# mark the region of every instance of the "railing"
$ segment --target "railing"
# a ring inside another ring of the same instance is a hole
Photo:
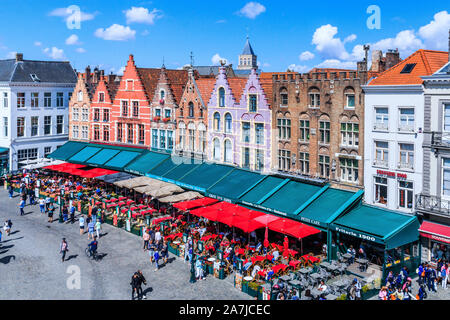
[[[450,147],[450,132],[432,132],[431,135],[431,144],[432,146],[443,147]]]
[[[416,210],[422,211],[426,211],[429,213],[434,213],[442,215],[450,216],[450,201],[442,199],[441,197],[421,194],[417,194],[416,197]]]
[[[387,169],[388,165],[388,161],[386,160],[380,160],[376,159],[373,161],[373,165],[375,166],[382,167],[386,167]]]
[[[373,127],[374,127],[374,130],[377,130],[388,131],[389,127],[388,128],[388,124],[384,123],[375,123]]]
[[[412,163],[407,163],[399,162],[397,166],[399,170],[400,169],[404,169],[413,170],[414,168],[414,164]]]

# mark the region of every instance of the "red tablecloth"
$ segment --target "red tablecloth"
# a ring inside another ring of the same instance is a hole
[[[263,256],[258,256],[256,257],[252,257],[252,262],[253,264],[260,261],[263,261],[267,258]]]
[[[119,197],[120,198],[117,200],[122,201],[128,198],[124,197]]]
[[[106,208],[117,207],[117,204],[110,204],[106,206],[108,207]]]
[[[272,270],[273,268],[274,273],[276,273],[280,270],[282,269],[284,271],[288,266],[284,264],[279,264],[275,266],[273,266]]]
[[[241,248],[237,250],[237,255],[244,255],[245,253],[245,249]]]
[[[119,201],[115,198],[111,198],[110,201],[112,202],[114,202]]]
[[[132,200],[128,200],[126,201],[127,205],[129,205],[134,203],[136,202]]]
[[[301,263],[301,261],[297,260],[292,260],[289,262],[289,266],[291,266],[295,268],[297,265]]]
[[[123,206],[127,203],[123,202],[119,202],[118,204],[119,206]]]

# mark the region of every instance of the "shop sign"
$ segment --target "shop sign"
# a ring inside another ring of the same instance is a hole
[[[300,220],[309,224],[315,225],[317,226],[321,226],[322,224],[318,221],[303,217],[300,217]]]
[[[400,180],[406,180],[407,178],[407,174],[399,173],[392,172],[383,170],[377,170],[377,175],[389,178],[396,178]]]
[[[371,236],[357,232],[352,231],[338,227],[335,227],[335,230],[338,232],[355,237],[361,238],[361,239],[373,242],[381,242],[376,237],[372,236]]]

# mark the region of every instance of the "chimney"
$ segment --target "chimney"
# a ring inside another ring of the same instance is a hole
[[[401,61],[399,52],[398,48],[395,50],[388,50],[388,52],[386,54],[386,60],[385,69],[387,70],[398,64]]]
[[[23,60],[23,53],[16,53],[16,62],[22,62]]]
[[[91,70],[90,66],[87,66],[85,70],[86,78],[86,83],[90,83],[91,71]]]
[[[374,50],[372,53],[372,64],[371,71],[378,72],[380,72],[381,67],[382,57],[383,55],[381,50]]]

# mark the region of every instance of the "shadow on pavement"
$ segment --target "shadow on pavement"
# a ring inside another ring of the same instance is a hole
[[[23,236],[18,238],[13,239],[9,239],[1,242],[2,243],[6,243],[12,241],[23,239],[24,237]]]
[[[13,255],[9,255],[11,256],[7,256],[0,259],[0,263],[5,264],[6,264],[10,263],[11,259],[14,259],[15,261],[15,256]]]
[[[14,247],[14,245],[11,245],[7,246],[1,246],[1,249],[4,250],[9,249],[13,247]]]
[[[76,255],[71,255],[66,259],[64,260],[66,261],[73,260],[71,259],[76,259],[78,256],[78,254],[74,254]]]
[[[16,231],[10,233],[10,235],[13,235],[20,232],[20,230],[16,230]]]

